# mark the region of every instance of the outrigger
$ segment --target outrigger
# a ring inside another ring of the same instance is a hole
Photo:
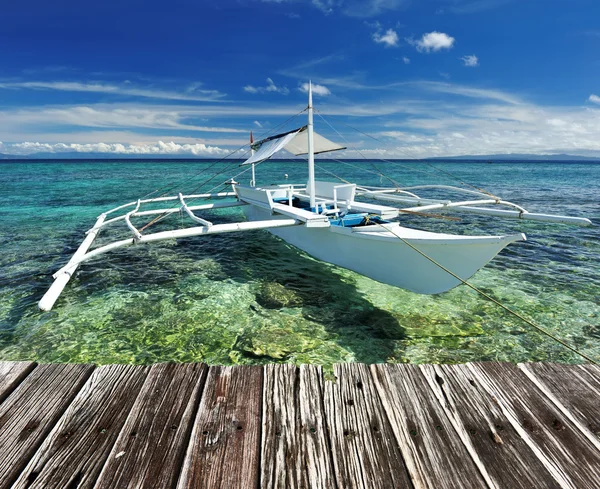
[[[316,258],[357,272],[380,282],[423,294],[437,294],[451,289],[469,278],[511,243],[527,239],[523,233],[503,236],[464,236],[429,232],[402,226],[395,219],[404,214],[419,214],[425,211],[473,213],[497,217],[589,226],[592,222],[585,218],[532,213],[518,205],[480,191],[442,185],[386,188],[314,180],[315,154],[347,149],[313,132],[312,87],[308,84],[308,125],[251,144],[251,156],[242,165],[252,165],[252,180],[248,186],[231,181],[232,190],[227,192],[164,196],[137,200],[112,209],[100,215],[69,262],[54,274],[54,282],[38,304],[43,311],[51,310],[70,279],[82,263],[119,248],[181,238],[265,229]],[[291,184],[256,186],[255,166],[284,149],[295,155],[308,155],[308,181],[306,185]],[[134,218],[157,216],[156,220],[179,214],[185,214],[195,226],[152,233],[144,233],[148,225],[139,230],[132,222]],[[249,221],[223,224],[215,224],[200,216],[198,212],[241,205]],[[123,221],[133,236],[92,249],[92,244],[100,232]],[[451,200],[424,198],[415,193],[432,189],[464,193],[469,199]],[[172,208],[144,209],[163,202],[178,204]],[[190,205],[196,199],[207,199],[209,203]],[[373,201],[386,202],[386,206]]]

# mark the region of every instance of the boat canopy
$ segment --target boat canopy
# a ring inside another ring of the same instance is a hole
[[[259,163],[268,159],[277,152],[283,149],[297,156],[308,153],[308,148],[307,125],[289,132],[280,134],[255,142],[251,147],[255,151],[253,155],[241,164],[243,165],[255,163]],[[315,132],[313,134],[313,145],[315,154],[347,149],[345,147],[333,142]]]

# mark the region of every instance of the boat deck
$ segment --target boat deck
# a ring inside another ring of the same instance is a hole
[[[157,364],[149,367],[120,365],[104,366],[0,362],[0,488],[253,488],[522,488],[600,488],[600,367],[588,365],[478,363],[462,365],[385,365],[339,364],[334,367],[335,383],[317,366],[278,365],[242,367],[209,367],[203,364]]]

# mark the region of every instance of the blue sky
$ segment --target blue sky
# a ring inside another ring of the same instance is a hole
[[[109,153],[223,156],[246,142],[251,129],[257,137],[267,133],[307,105],[303,85],[310,78],[316,86],[315,106],[352,146],[366,155],[398,158],[491,153],[564,153],[600,156],[600,1],[592,0],[222,0],[213,2],[185,0],[23,1],[4,3],[0,23],[0,154],[29,154],[37,152],[104,152]],[[335,140],[341,139],[317,116],[317,131]],[[371,140],[350,126],[376,137]],[[350,149],[345,156],[359,155]]]

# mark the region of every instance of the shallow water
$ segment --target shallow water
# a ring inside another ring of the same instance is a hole
[[[186,239],[121,250],[82,265],[51,312],[41,313],[35,305],[52,282],[51,274],[65,264],[101,212],[177,181],[184,192],[224,188],[219,184],[241,170],[237,166],[207,182],[209,177],[227,166],[195,161],[153,161],[95,162],[0,163],[0,244],[0,360],[34,360],[44,362],[147,363],[163,361],[203,361],[213,364],[253,364],[281,362],[330,364],[337,361],[384,362],[459,362],[483,360],[525,361],[530,360],[577,362],[580,358],[463,286],[437,296],[422,296],[375,282],[356,273],[315,260],[264,231]],[[459,222],[404,216],[403,223],[428,230],[466,234],[527,233],[528,242],[513,244],[471,279],[472,283],[589,355],[600,357],[600,169],[599,163],[471,163],[437,162],[433,165],[455,176],[440,173],[424,163],[405,164],[352,162],[353,167],[337,162],[321,162],[317,165],[349,180],[374,185],[390,183],[372,172],[381,171],[403,185],[431,183],[456,184],[458,180],[475,184],[531,210],[591,217],[597,226],[585,228],[464,216]],[[297,162],[270,162],[257,167],[258,183],[282,183],[287,172],[290,183],[305,181],[305,164]],[[244,217],[239,207],[205,213],[212,220],[225,223]],[[318,169],[317,176],[330,181],[334,178]],[[128,236],[123,224],[114,231]],[[107,242],[101,234],[97,243]],[[248,173],[237,178],[248,180]]]

